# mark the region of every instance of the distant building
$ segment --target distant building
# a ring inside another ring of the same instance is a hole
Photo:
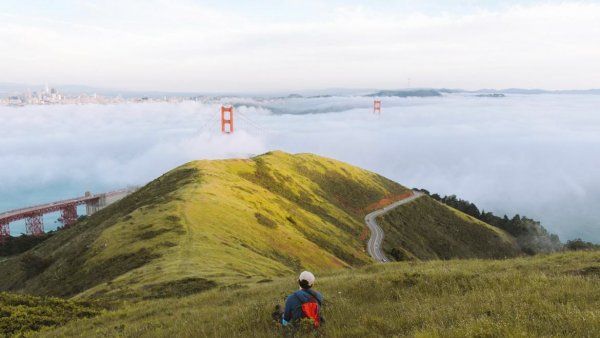
[[[23,105],[24,102],[22,98],[18,96],[10,96],[8,99],[8,104],[11,105]]]

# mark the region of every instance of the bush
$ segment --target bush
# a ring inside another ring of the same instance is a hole
[[[20,265],[22,270],[26,275],[29,278],[33,277],[41,273],[49,267],[52,263],[51,259],[44,257],[42,257],[30,252],[23,255],[20,259]]]
[[[276,222],[264,215],[260,213],[255,213],[255,217],[258,223],[269,228],[275,229],[277,226]]]
[[[165,298],[176,297],[182,297],[206,291],[217,286],[217,283],[211,280],[200,278],[190,278],[149,285],[144,288],[150,293],[143,298],[148,299]]]
[[[10,336],[24,333],[30,331],[37,331],[43,327],[64,325],[68,321],[79,318],[91,317],[100,313],[101,308],[94,303],[88,302],[77,302],[59,298],[47,297],[39,297],[27,295],[4,293],[0,293],[0,336]]]
[[[600,249],[600,245],[589,242],[584,241],[581,239],[577,239],[573,240],[568,240],[565,246],[565,249],[573,251],[584,250],[596,250]]]
[[[36,246],[52,236],[55,232],[49,232],[44,234],[34,236],[32,235],[23,235],[16,237],[8,237],[4,243],[0,245],[0,256],[9,256],[19,254],[24,252]]]
[[[390,255],[397,261],[401,261],[410,260],[410,258],[403,250],[396,248],[392,248],[390,252]]]

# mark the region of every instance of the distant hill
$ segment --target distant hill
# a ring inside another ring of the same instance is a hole
[[[365,96],[372,97],[431,97],[442,96],[441,92],[437,90],[433,89],[406,89],[402,90],[382,90]]]
[[[526,94],[530,95],[545,94],[565,94],[588,95],[600,95],[600,89],[592,89],[570,90],[553,90],[535,89],[513,88],[507,88],[505,89],[483,89],[472,91],[466,91],[473,93],[490,93],[517,94]]]
[[[424,196],[410,203],[403,205],[380,217],[378,221],[385,233],[384,244],[384,249],[389,257],[398,260],[470,258],[502,258],[518,256],[521,252],[515,240],[508,233],[434,200],[428,196]]]
[[[195,293],[218,287],[261,282],[280,276],[289,276],[304,268],[319,272],[362,266],[373,262],[364,249],[369,234],[363,219],[368,212],[381,207],[406,193],[408,189],[379,175],[338,161],[310,154],[293,155],[276,151],[249,159],[202,161],[191,162],[165,174],[131,195],[67,229],[59,232],[25,253],[0,261],[0,289],[45,295],[99,297],[116,299],[166,297],[178,292]],[[428,199],[401,210],[420,217],[406,218],[412,235],[407,237],[390,229],[386,247],[406,249],[408,255],[417,259],[464,257],[501,257],[515,255],[512,243],[505,233],[482,222],[473,220]]]
[[[25,254],[0,262],[0,289],[25,291],[30,293],[68,296],[84,292],[89,295],[145,297],[177,283],[191,284],[191,288],[209,288],[217,284],[231,284],[241,282],[256,282],[267,278],[292,274],[302,268],[323,271],[367,264],[372,261],[364,250],[364,216],[366,208],[384,198],[405,193],[408,189],[381,176],[337,161],[308,154],[291,155],[281,152],[273,152],[246,160],[195,161],[174,169],[133,194],[99,212],[69,229],[58,233]]]
[[[483,97],[500,98],[505,97],[506,95],[502,93],[488,93],[484,94],[477,94],[476,97]]]

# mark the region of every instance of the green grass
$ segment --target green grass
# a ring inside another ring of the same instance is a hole
[[[504,232],[425,197],[398,208],[379,220],[387,233],[384,248],[413,261],[373,266],[365,250],[364,214],[384,201],[392,201],[409,190],[370,171],[316,155],[272,152],[251,159],[190,162],[163,175],[135,193],[50,238],[25,253],[0,260],[0,290],[73,297],[69,300],[6,294],[0,300],[0,323],[11,326],[4,332],[13,333],[39,329],[43,326],[67,325],[57,328],[41,328],[41,336],[258,337],[282,334],[269,317],[273,307],[297,287],[295,278],[305,268],[317,273],[317,288],[325,294],[324,314],[327,320],[323,334],[339,337],[397,336],[597,336],[600,331],[600,252],[579,252],[501,260],[439,260],[457,258],[492,258],[516,256],[519,252],[512,238]],[[97,298],[110,305],[111,310],[101,310],[83,301]],[[11,299],[28,299],[28,304],[15,304]]]
[[[281,152],[271,152],[251,159],[237,160],[195,161],[170,171],[133,194],[86,219],[69,229],[58,233],[26,253],[0,262],[0,289],[46,295],[131,299],[153,297],[153,285],[178,284],[190,279],[199,279],[222,286],[255,283],[260,280],[287,275],[302,267],[318,272],[361,266],[371,262],[360,236],[364,229],[362,209],[384,198],[408,191],[404,187],[371,172],[337,161],[309,154],[293,155]]]
[[[502,260],[460,260],[392,263],[318,275],[315,288],[323,293],[325,298],[323,313],[327,320],[322,332],[327,336],[340,337],[414,336],[419,337],[453,337],[476,336],[481,337],[536,336],[592,337],[600,334],[600,251],[567,253]],[[270,313],[274,305],[282,302],[285,295],[296,289],[295,272],[283,278],[276,278],[270,282],[247,284],[238,288],[215,288],[201,294],[184,297],[126,303],[119,309],[93,318],[73,321],[62,327],[42,332],[44,337],[65,336],[186,337],[261,337],[279,335],[278,327],[270,321]]]
[[[158,228],[154,224],[159,218],[155,218],[149,223],[144,223],[148,218],[141,216],[137,223],[133,221],[133,214],[147,215],[147,210],[160,210],[155,206],[161,203],[163,212],[171,208],[176,198],[173,193],[193,180],[198,181],[197,170],[184,168],[167,174],[152,182],[134,194],[108,207],[70,228],[63,230],[24,254],[11,257],[0,263],[0,272],[10,272],[0,274],[0,289],[5,290],[19,290],[34,294],[65,296],[70,296],[81,292],[97,284],[111,280],[124,273],[140,267],[161,256],[161,249],[168,247],[167,242],[176,235],[161,236],[160,242],[147,241],[143,243],[138,239],[153,228]],[[31,261],[43,263],[36,271],[23,267],[29,267]],[[111,238],[104,237],[115,230],[115,226],[124,230]],[[117,250],[110,250],[108,243],[118,246]],[[176,230],[179,228],[171,226],[169,230]]]
[[[398,260],[427,259],[476,258],[500,258],[513,257],[521,253],[515,241],[510,235],[503,231],[438,202],[427,196],[423,196],[412,202],[401,206],[378,218],[378,222],[385,233],[383,248],[388,257]]]

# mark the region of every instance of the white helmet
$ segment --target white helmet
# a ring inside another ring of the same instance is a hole
[[[311,272],[307,271],[303,271],[298,278],[299,282],[304,281],[306,281],[307,282],[309,286],[312,286],[314,284],[315,278],[315,277]]]

